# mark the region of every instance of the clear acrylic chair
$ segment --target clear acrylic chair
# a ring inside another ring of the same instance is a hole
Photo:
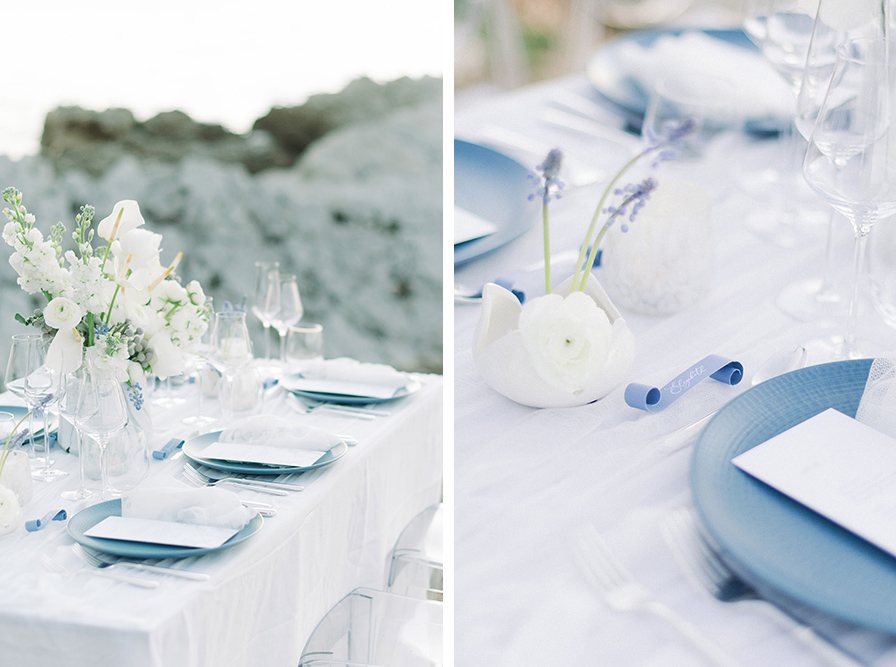
[[[408,525],[402,532],[388,558],[385,590],[414,598],[438,601],[443,600],[443,507],[441,503],[425,509],[412,519]]]
[[[305,645],[299,667],[351,666],[356,667],[442,667],[442,648],[443,604],[365,588],[357,588],[333,607],[320,622]]]

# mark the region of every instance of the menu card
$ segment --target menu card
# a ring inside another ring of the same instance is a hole
[[[218,548],[237,533],[237,529],[129,517],[109,516],[83,533],[90,537],[135,542],[199,548]]]
[[[201,452],[201,457],[205,458],[243,463],[254,463],[270,465],[297,467],[303,467],[312,465],[328,452],[320,450],[280,447],[272,445],[248,444],[229,442],[215,442],[204,448]]]
[[[735,466],[896,557],[896,440],[833,409],[828,409],[732,459]]]
[[[454,243],[455,245],[492,234],[497,231],[497,225],[482,218],[462,208],[455,206],[454,225]]]

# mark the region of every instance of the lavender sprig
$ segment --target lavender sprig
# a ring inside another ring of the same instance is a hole
[[[2,476],[2,472],[11,449],[20,446],[29,435],[30,431],[27,427],[19,433],[18,430],[22,424],[32,413],[28,412],[19,420],[6,440],[2,453],[0,453],[0,476]]]
[[[613,210],[626,211],[628,203],[632,207],[628,222],[632,223],[651,192],[658,185],[654,179],[647,179],[639,184],[631,184],[621,189],[616,187],[618,182],[635,164],[648,155],[656,155],[651,167],[656,167],[661,162],[675,158],[681,148],[683,140],[696,129],[695,119],[687,118],[670,124],[665,137],[661,142],[652,144],[629,160],[612,179],[600,199],[593,215],[580,250],[572,285],[573,290],[584,290],[590,272],[597,256],[599,245],[609,226],[613,221],[625,213],[614,214],[609,206],[605,207],[607,200],[612,194],[625,195],[622,203]],[[610,211],[610,217],[599,231],[594,242],[590,242],[600,215]],[[623,231],[627,231],[628,225],[622,224]]]
[[[537,166],[536,170],[543,173],[541,177],[530,173],[530,180],[538,182],[538,186],[534,193],[529,195],[529,200],[533,200],[537,196],[542,197],[542,207],[545,265],[545,271],[546,293],[551,293],[550,249],[548,205],[551,199],[560,199],[561,191],[565,185],[558,177],[562,162],[562,152],[555,148],[549,152],[542,164]]]

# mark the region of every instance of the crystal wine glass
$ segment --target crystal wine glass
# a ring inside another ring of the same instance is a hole
[[[825,222],[824,212],[818,209],[817,201],[799,177],[799,163],[804,151],[803,141],[792,122],[790,128],[783,132],[779,144],[781,152],[776,164],[767,165],[760,174],[750,173],[742,184],[764,202],[774,202],[772,207],[765,206],[762,210],[748,217],[748,227],[757,234],[783,246],[793,246],[803,237],[808,226]],[[794,108],[799,93],[815,21],[806,3],[799,0],[748,0],[744,29],[759,47],[764,58],[783,79],[791,90]]]
[[[286,360],[286,342],[289,328],[300,320],[303,314],[303,308],[295,275],[279,274],[279,306],[275,314],[271,319],[271,323],[278,331],[280,338],[280,362],[285,366]]]
[[[279,305],[279,262],[259,262],[255,263],[256,270],[255,289],[251,307],[252,312],[260,321],[264,327],[265,347],[265,362],[270,360],[270,329],[272,322],[272,318],[277,312]]]
[[[203,410],[204,398],[204,379],[209,363],[208,359],[212,352],[211,340],[213,335],[214,319],[203,333],[194,355],[197,398],[196,413],[183,418],[183,423],[200,427],[206,426],[214,422],[217,418],[204,414]],[[213,297],[207,297],[207,305],[213,314]]]
[[[830,0],[820,0],[809,45],[797,99],[795,126],[803,138],[808,141],[833,73],[837,46],[851,39],[883,37],[883,9],[880,3],[860,3],[852,7],[847,15],[843,14],[837,3]],[[837,284],[834,259],[836,226],[835,211],[831,209],[828,216],[824,268],[821,276],[798,281],[789,285],[779,294],[777,305],[784,312],[798,319],[806,321],[836,320],[845,315],[848,302],[844,289]]]
[[[215,322],[212,337],[210,361],[221,374],[222,378],[221,391],[222,404],[225,420],[233,419],[234,404],[233,400],[234,380],[238,369],[252,362],[252,346],[245,319],[246,313],[239,311],[223,311],[215,314]]]
[[[84,372],[84,382],[80,390],[74,416],[76,426],[86,435],[93,438],[98,444],[100,455],[101,494],[104,500],[113,494],[108,482],[107,463],[107,447],[112,438],[124,430],[128,422],[128,413],[125,396],[120,382],[113,374],[101,371],[88,361],[88,365]],[[84,457],[84,448],[80,454]]]
[[[803,166],[805,180],[828,204],[847,218],[853,227],[855,237],[853,286],[844,340],[838,358],[857,358],[867,353],[859,343],[857,333],[860,288],[865,269],[866,248],[868,237],[875,223],[896,213],[896,129],[892,125],[896,86],[896,65],[890,63],[888,57],[896,46],[893,42],[882,39],[850,40],[839,47],[832,78],[811,134]]]
[[[33,463],[32,478],[41,481],[53,481],[68,475],[65,471],[53,468],[50,457],[49,420],[48,407],[57,400],[59,388],[59,375],[46,366],[46,345],[41,334],[32,334],[14,334],[6,371],[5,382],[7,388],[22,399],[29,406],[29,448]],[[42,464],[36,457],[34,438],[34,420],[35,414],[43,417],[44,455]]]
[[[72,373],[65,374],[60,381],[59,404],[59,411],[61,416],[67,419],[73,426],[72,430],[77,440],[77,446],[79,462],[79,485],[77,489],[63,492],[61,496],[68,500],[81,500],[97,495],[94,491],[86,487],[85,463],[87,458],[86,453],[86,446],[82,447],[85,437],[77,423],[78,407],[81,401],[81,395],[85,388],[87,380],[86,372],[83,367]]]

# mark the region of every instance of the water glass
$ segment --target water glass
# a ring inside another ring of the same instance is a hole
[[[319,324],[307,324],[290,327],[286,343],[285,359],[287,371],[295,373],[301,372],[303,365],[309,361],[323,359],[323,326]]]

